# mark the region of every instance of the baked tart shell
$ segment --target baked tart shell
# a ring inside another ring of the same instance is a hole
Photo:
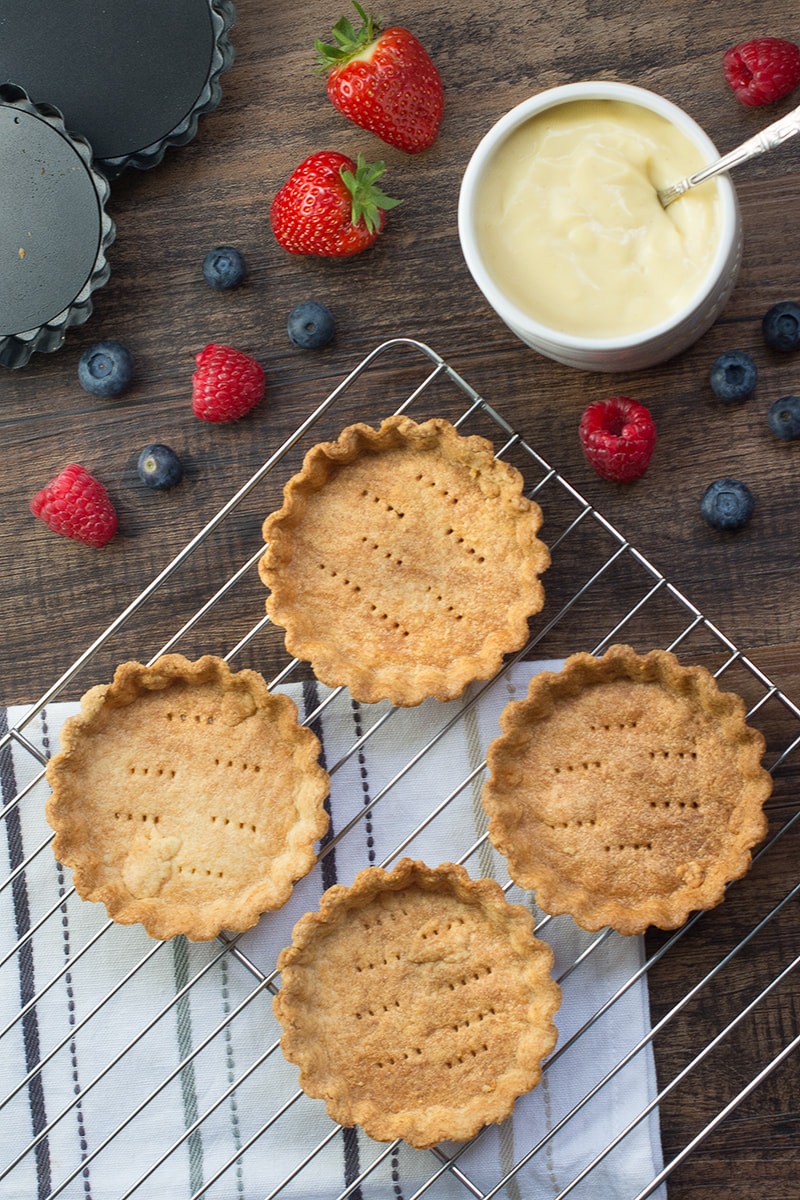
[[[557,1041],[554,1017],[560,1003],[561,991],[551,976],[553,951],[534,935],[531,911],[508,902],[497,882],[471,879],[463,867],[448,863],[435,867],[403,858],[391,872],[375,867],[361,871],[351,886],[335,885],[323,895],[318,912],[306,914],[294,927],[292,944],[281,952],[278,963],[283,983],[272,1004],[283,1029],[281,1045],[286,1057],[300,1068],[300,1084],[309,1096],[323,1099],[332,1119],[346,1126],[359,1125],[378,1142],[401,1138],[418,1149],[445,1140],[465,1141],[486,1125],[505,1120],[518,1096],[531,1090],[541,1079],[542,1063]]]
[[[744,702],[738,695],[721,691],[712,675],[702,666],[682,666],[673,653],[656,649],[640,656],[630,646],[618,645],[599,658],[583,652],[569,657],[560,672],[544,672],[532,678],[526,699],[511,702],[501,715],[502,735],[490,744],[487,755],[489,774],[482,793],[492,843],[506,858],[513,881],[534,892],[542,909],[553,915],[567,913],[586,931],[610,926],[623,934],[639,934],[651,925],[670,930],[685,923],[692,911],[712,908],[722,900],[727,884],[749,871],[752,848],[765,837],[767,822],[763,807],[772,790],[772,779],[761,763],[766,744],[761,733],[747,724]]]
[[[64,723],[59,751],[46,766],[52,792],[45,811],[54,832],[55,858],[73,870],[76,891],[83,899],[103,903],[113,921],[125,924],[141,923],[152,938],[166,939],[182,933],[192,940],[208,940],[224,930],[242,931],[254,925],[261,913],[281,907],[290,896],[294,882],[310,870],[315,860],[314,843],[327,830],[328,775],[319,764],[320,744],[312,731],[298,724],[296,706],[286,694],[271,693],[257,671],[232,672],[224,660],[208,655],[194,661],[172,653],[147,666],[131,661],[117,667],[112,683],[95,686],[82,696],[80,712]]]
[[[265,608],[273,622],[284,629],[287,651],[310,664],[317,677],[328,686],[346,685],[356,700],[367,703],[384,700],[410,707],[431,696],[446,701],[460,695],[469,681],[488,678],[497,671],[505,654],[521,648],[528,638],[528,619],[544,605],[544,591],[540,579],[551,559],[540,538],[541,510],[523,494],[523,477],[514,467],[495,458],[492,445],[483,437],[462,435],[448,422],[438,417],[418,424],[406,416],[393,416],[376,429],[364,424],[349,425],[334,442],[319,443],[306,454],[302,470],[286,483],[282,508],[268,516],[262,528],[267,548],[259,563],[260,578],[269,590]]]

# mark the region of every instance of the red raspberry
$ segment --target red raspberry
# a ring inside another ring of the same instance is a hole
[[[583,413],[579,427],[579,436],[586,459],[602,478],[616,482],[629,482],[643,475],[649,463],[656,443],[656,427],[648,408],[628,397],[619,396],[590,404]]]
[[[726,79],[741,102],[749,106],[759,106],[779,99],[793,91],[800,83],[800,47],[790,41],[773,37],[763,37],[738,44],[726,52],[723,58],[723,69]]]
[[[257,361],[243,352],[225,345],[209,344],[196,357],[197,368],[192,375],[193,385],[192,410],[198,418],[212,422],[223,422],[241,418],[262,400],[265,390],[264,370]]]
[[[117,529],[117,515],[104,487],[83,466],[73,463],[68,465],[30,500],[30,511],[54,532],[94,547],[102,547],[112,538]]]

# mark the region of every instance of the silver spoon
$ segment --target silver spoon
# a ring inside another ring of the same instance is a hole
[[[657,194],[664,209],[692,188],[710,178],[780,145],[800,131],[800,105],[719,159],[694,174],[659,190]]]

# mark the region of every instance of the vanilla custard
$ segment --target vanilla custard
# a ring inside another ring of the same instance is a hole
[[[517,308],[548,328],[586,338],[610,338],[636,333],[669,318],[695,296],[707,276],[719,243],[720,205],[715,180],[698,187],[664,210],[656,190],[705,166],[701,152],[684,133],[659,114],[636,104],[613,100],[574,100],[546,109],[512,131],[495,152],[477,194],[476,231],[481,257],[496,285]]]

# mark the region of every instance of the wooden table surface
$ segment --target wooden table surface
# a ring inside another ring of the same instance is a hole
[[[778,356],[763,345],[759,318],[775,301],[800,298],[800,140],[739,170],[736,177],[744,224],[744,261],[736,290],[719,322],[693,348],[658,368],[630,375],[582,373],[544,359],[518,342],[489,309],[468,275],[459,248],[455,214],[460,178],[473,147],[498,116],[535,91],[588,77],[641,84],[680,104],[701,123],[721,150],[730,148],[799,101],[797,94],[765,110],[742,107],[722,79],[721,58],[729,44],[763,34],[797,37],[796,9],[785,0],[699,4],[694,0],[597,0],[547,6],[509,0],[501,9],[406,0],[384,14],[413,28],[439,64],[446,91],[446,113],[437,143],[423,155],[408,157],[347,123],[326,101],[323,81],[311,68],[313,38],[327,35],[341,8],[337,0],[293,6],[238,0],[234,66],[224,77],[220,109],[202,119],[197,138],[149,172],[128,171],[113,183],[109,207],[118,235],[109,255],[112,273],[87,324],[70,331],[63,349],[0,375],[0,414],[4,467],[0,480],[0,637],[4,702],[34,701],[167,563],[366,353],[388,338],[413,337],[431,345],[789,695],[800,701],[797,581],[800,444],[778,442],[765,424],[771,401],[800,388],[800,355]],[[267,213],[273,192],[303,157],[322,147],[386,160],[385,190],[404,199],[375,248],[347,262],[286,255],[271,236]],[[796,1059],[789,1058],[673,1173],[669,1185],[674,1200],[695,1196],[797,1198],[799,1101]],[[584,463],[577,436],[578,419],[587,402],[623,392],[650,406],[660,435],[650,470],[632,486],[606,484]],[[119,511],[120,533],[108,547],[94,551],[51,534],[28,513],[29,496],[72,459],[104,481]],[[192,358],[210,341],[229,342],[260,358],[268,378],[268,400],[240,423],[214,427],[195,420],[190,409]],[[693,1136],[727,1071],[741,1088],[752,1076],[759,1055],[798,1034],[798,1005],[784,990],[745,1042],[703,1089],[664,1103],[661,1120],[668,1159]],[[94,399],[78,387],[77,362],[85,347],[105,337],[125,340],[136,358],[136,382],[119,400]],[[752,523],[737,534],[715,533],[699,518],[699,498],[709,482],[726,474],[746,480],[758,499]],[[735,407],[714,402],[707,379],[716,355],[734,346],[752,352],[761,372],[755,398]],[[296,304],[311,297],[326,302],[337,317],[337,339],[325,350],[303,353],[288,342],[285,318]],[[184,457],[188,477],[173,493],[151,493],[135,479],[137,452],[150,441],[168,442]],[[236,292],[215,293],[203,282],[200,265],[207,249],[222,242],[240,247],[249,263],[249,282]],[[231,565],[201,559],[182,568],[182,590],[200,594],[216,569],[224,579]],[[679,967],[661,969],[656,1011],[682,986]],[[788,838],[775,864],[794,883],[797,858]],[[368,420],[387,415],[377,394],[356,415]],[[746,931],[754,916],[732,904],[730,920]],[[703,1009],[684,1038],[702,1046]],[[714,955],[699,933],[684,953]],[[786,926],[767,940],[767,956],[793,932]],[[670,1049],[679,1065],[692,1047],[677,1040]],[[792,812],[790,779],[780,801]],[[257,522],[242,537],[258,539]]]

